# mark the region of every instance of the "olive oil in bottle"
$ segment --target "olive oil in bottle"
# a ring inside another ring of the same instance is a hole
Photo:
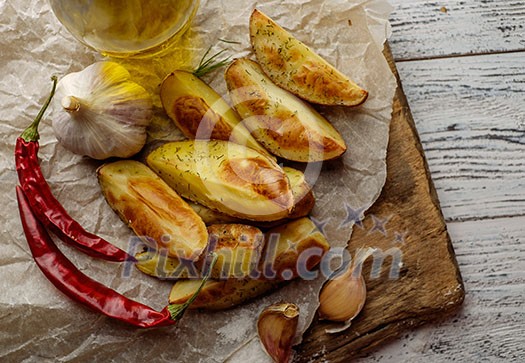
[[[183,33],[188,27],[199,6],[199,0],[49,0],[54,13],[63,25],[81,42],[105,55],[120,57],[155,54],[161,51],[175,38]]]

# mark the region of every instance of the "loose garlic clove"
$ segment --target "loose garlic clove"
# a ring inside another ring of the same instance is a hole
[[[260,340],[267,354],[277,363],[286,363],[290,361],[292,353],[292,345],[297,329],[299,314],[299,309],[295,304],[289,303],[280,303],[269,306],[262,311],[257,322],[257,328]]]
[[[361,311],[365,305],[367,292],[365,281],[361,273],[361,268],[363,263],[368,257],[374,253],[375,249],[371,248],[358,250],[353,265],[343,273],[325,284],[320,293],[319,300],[320,304],[318,312],[321,319],[343,323],[344,326],[326,330],[329,334],[345,330],[350,326],[351,322]]]
[[[354,276],[353,269],[335,279],[328,282],[323,288],[320,294],[320,298],[319,315],[321,319],[337,322],[346,322],[356,317],[360,312],[364,306],[366,299],[366,285],[364,279],[361,274]]]
[[[77,154],[84,155],[100,160],[115,157],[127,158],[139,152],[146,142],[146,127],[150,124],[153,112],[151,98],[144,88],[131,81],[129,72],[123,67],[113,62],[104,61],[95,63],[79,72],[69,74],[62,78],[57,86],[56,109],[52,124],[57,139],[65,148]]]

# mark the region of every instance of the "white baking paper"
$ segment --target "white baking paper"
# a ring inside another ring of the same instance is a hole
[[[2,209],[0,263],[0,360],[8,362],[106,361],[129,362],[269,362],[256,339],[255,324],[259,312],[267,305],[282,300],[297,303],[301,309],[300,334],[309,326],[317,307],[317,296],[324,277],[309,281],[299,280],[268,296],[227,312],[201,313],[190,311],[177,327],[147,330],[136,329],[91,312],[66,298],[48,282],[33,262],[19,222],[15,195],[16,175],[13,152],[16,138],[36,115],[51,86],[50,77],[80,70],[103,57],[78,42],[60,25],[44,0],[0,0],[0,65],[1,133],[0,190],[4,198]],[[180,137],[162,111],[158,97],[159,84],[165,75],[177,68],[190,68],[196,64],[209,45],[216,51],[226,48],[229,56],[253,56],[249,45],[248,20],[253,7],[257,7],[290,31],[370,92],[370,97],[363,106],[355,109],[321,107],[320,111],[341,131],[348,145],[348,151],[343,158],[325,164],[314,189],[317,199],[313,215],[323,228],[333,247],[344,247],[349,239],[355,218],[371,206],[381,191],[386,175],[385,159],[395,80],[382,54],[383,44],[390,32],[387,19],[391,9],[385,0],[368,1],[360,0],[264,1],[242,0],[220,1],[204,0],[191,29],[175,50],[164,56],[151,59],[118,61],[130,70],[134,79],[148,89],[154,97],[157,110],[154,123],[150,130],[150,138],[175,139]],[[58,145],[50,126],[52,110],[41,126],[41,167],[54,193],[70,213],[86,228],[127,250],[132,234],[105,202],[98,187],[95,170],[99,163],[70,153]],[[171,283],[158,281],[142,274],[130,266],[94,260],[57,241],[58,245],[77,266],[88,275],[132,298],[159,309],[166,304]],[[220,71],[205,77],[216,90],[225,95],[224,82]],[[227,39],[241,44],[222,43],[218,39]]]

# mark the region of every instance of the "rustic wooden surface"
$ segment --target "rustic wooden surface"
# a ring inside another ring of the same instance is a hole
[[[465,300],[460,311],[453,317],[415,329],[409,329],[399,338],[375,348],[374,352],[355,362],[521,362],[525,348],[525,99],[525,1],[487,0],[430,2],[425,0],[390,0],[396,8],[391,17],[393,32],[390,42],[400,76],[425,153],[465,285]],[[312,362],[333,361],[322,359],[320,354]],[[345,361],[340,349],[339,361]]]
[[[372,272],[372,260],[365,266],[364,275],[367,282],[368,298],[364,310],[346,333],[331,335],[325,333],[326,324],[318,323],[312,326],[298,350],[300,354],[295,361],[303,362],[320,361],[347,362],[350,357],[362,354],[403,333],[408,328],[446,316],[456,311],[463,301],[464,295],[463,285],[434,187],[432,183],[415,126],[400,84],[394,102],[387,161],[388,177],[380,198],[368,212],[363,224],[355,226],[349,247],[352,257],[358,247],[375,247],[388,256],[382,264],[382,272],[376,276]],[[385,54],[396,74],[395,66],[390,49],[386,48]],[[400,264],[399,276],[390,276],[390,269]],[[399,256],[399,261],[390,256],[390,252]]]
[[[419,60],[429,58],[485,54],[489,53],[514,52],[524,51],[525,45],[525,2],[521,1],[499,0],[444,0],[437,2],[425,0],[389,0],[396,7],[390,19],[394,32],[391,42],[394,54],[396,60]]]

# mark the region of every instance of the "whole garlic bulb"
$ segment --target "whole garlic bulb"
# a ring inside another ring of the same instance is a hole
[[[57,105],[60,110],[53,120],[52,125],[55,135],[60,143],[67,149],[77,154],[84,155],[100,160],[112,157],[127,158],[139,152],[146,142],[146,127],[150,124],[152,116],[152,102],[150,96],[144,88],[130,80],[130,74],[125,68],[114,62],[104,61],[92,64],[80,72],[67,74],[58,83],[55,100],[61,104]]]

